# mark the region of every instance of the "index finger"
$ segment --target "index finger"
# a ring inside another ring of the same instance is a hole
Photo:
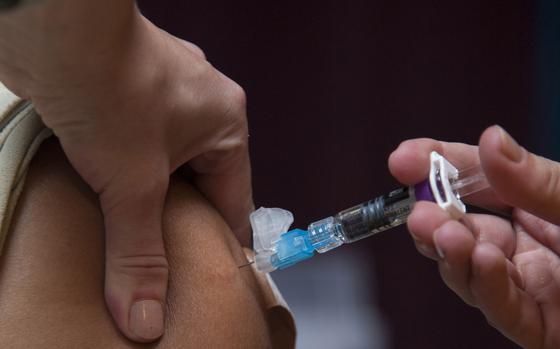
[[[201,155],[191,161],[191,167],[196,171],[195,182],[197,187],[222,215],[242,245],[247,247],[251,246],[249,215],[254,209],[252,194],[250,159],[246,140],[239,138],[226,143],[225,149],[217,148]]]
[[[462,143],[437,141],[437,140],[426,138],[421,138],[403,141],[398,147],[390,156],[388,162],[390,172],[398,181],[406,185],[411,185],[416,184],[428,178],[430,167],[430,152],[435,151],[443,156],[460,171],[466,169],[471,168],[480,164],[478,146],[475,146]],[[470,204],[486,208],[492,210],[505,211],[510,209],[510,206],[498,199],[493,190],[486,190],[467,196],[464,201]]]

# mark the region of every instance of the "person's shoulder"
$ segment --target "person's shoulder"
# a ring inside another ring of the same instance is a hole
[[[118,333],[104,304],[103,288],[104,276],[104,224],[97,197],[74,170],[66,158],[55,138],[46,141],[33,159],[10,227],[7,241],[0,264],[0,337],[8,347],[36,347],[49,348],[72,347],[127,347],[135,346]],[[249,268],[238,269],[238,266],[246,263],[243,251],[225,222],[207,201],[184,179],[177,176],[172,179],[163,215],[164,234],[170,267],[170,278],[166,319],[166,334],[155,346],[162,347],[270,347],[270,342],[266,310],[262,300],[262,291]]]

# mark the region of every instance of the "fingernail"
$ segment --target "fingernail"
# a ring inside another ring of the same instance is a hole
[[[422,242],[417,242],[416,244],[419,251],[425,256],[436,259],[435,258],[435,256],[434,249],[428,245]]]
[[[523,149],[519,145],[501,126],[497,126],[500,132],[501,144],[501,153],[505,156],[510,160],[514,162],[520,162],[522,158],[523,153]]]
[[[445,254],[439,245],[437,241],[438,240],[434,238],[434,245],[437,253],[440,259],[444,260],[445,258]]]
[[[147,340],[154,340],[162,336],[164,329],[164,317],[163,308],[160,302],[153,300],[142,300],[133,304],[130,310],[129,319],[129,329],[137,336]]]

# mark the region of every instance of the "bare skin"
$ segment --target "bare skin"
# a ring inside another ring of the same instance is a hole
[[[117,325],[124,335],[139,342],[153,341],[164,333],[163,313],[166,300],[169,266],[162,234],[162,213],[171,173],[188,163],[195,175],[193,183],[221,214],[242,244],[249,245],[250,239],[248,216],[253,209],[245,95],[242,88],[217,70],[207,61],[203,51],[193,44],[175,37],[158,28],[142,15],[133,0],[43,0],[30,2],[14,10],[0,13],[0,81],[21,97],[31,100],[45,123],[56,134],[69,161],[83,179],[99,196],[104,218],[106,254],[105,291],[106,303]],[[145,331],[148,321],[154,330]]]
[[[272,346],[262,295],[250,270],[237,267],[247,261],[237,239],[215,209],[181,178],[173,178],[167,197],[163,217],[163,231],[170,264],[169,296],[165,315],[166,333],[159,341],[151,344],[132,343],[118,331],[104,303],[104,250],[103,217],[96,196],[80,178],[67,162],[56,141],[50,140],[42,148],[34,160],[27,178],[25,188],[20,200],[0,266],[0,335],[2,347],[11,348],[205,348],[266,348]]]
[[[511,213],[511,220],[492,215],[478,214],[469,214],[460,222],[451,220],[447,214],[435,204],[427,202],[418,202],[408,220],[408,227],[420,253],[438,262],[440,273],[445,283],[469,305],[479,308],[493,327],[512,340],[527,349],[551,349],[560,347],[560,229],[560,164],[532,154],[522,148],[500,127],[491,127],[481,136],[479,147],[456,143],[441,142],[430,139],[417,139],[404,142],[391,155],[389,162],[390,170],[398,180],[406,184],[417,183],[427,176],[429,152],[437,150],[459,168],[466,168],[480,163],[491,185],[491,190],[468,197],[467,202],[479,206]]]

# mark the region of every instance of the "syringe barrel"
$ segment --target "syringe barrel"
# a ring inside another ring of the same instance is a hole
[[[335,221],[341,225],[342,240],[346,243],[350,243],[373,235],[404,223],[411,211],[416,199],[413,187],[405,187],[393,191],[386,195],[381,196],[369,201],[345,210],[339,213],[334,216]]]
[[[350,243],[367,237],[405,223],[416,201],[420,200],[435,201],[428,181],[424,181],[413,186],[400,188],[389,193],[340,212],[333,216],[311,223],[308,227],[310,243],[317,252],[322,253],[329,251],[345,243]]]

